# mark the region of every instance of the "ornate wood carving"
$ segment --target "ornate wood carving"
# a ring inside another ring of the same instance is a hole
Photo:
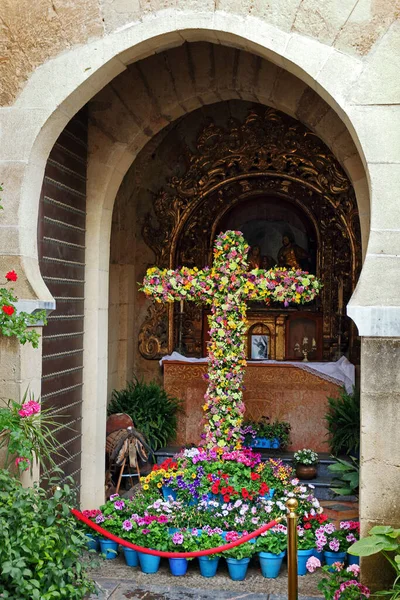
[[[355,286],[361,264],[361,241],[357,206],[353,188],[337,160],[321,140],[297,121],[271,108],[264,110],[251,110],[243,123],[232,119],[226,129],[210,122],[199,134],[195,152],[187,151],[187,170],[182,176],[171,178],[168,190],[161,190],[155,199],[153,208],[155,217],[147,215],[143,228],[143,237],[155,253],[157,266],[172,267],[182,264],[201,267],[210,262],[212,243],[219,223],[224,214],[238,203],[261,194],[282,198],[302,210],[314,226],[318,244],[317,275],[322,278],[324,285],[319,306],[324,315],[323,326],[323,358],[330,359],[338,342],[339,321],[338,312],[338,280],[343,279],[343,304],[348,302]],[[160,326],[154,311],[147,316],[140,335],[140,353],[147,358],[158,358],[172,350],[174,335],[174,317],[171,308],[168,316],[169,345],[166,341],[167,325]],[[191,354],[198,355],[201,348],[201,312],[194,313],[185,324]],[[350,347],[354,346],[353,334],[349,319],[342,317],[342,339],[346,339]]]

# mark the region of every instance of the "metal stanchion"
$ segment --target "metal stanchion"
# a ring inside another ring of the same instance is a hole
[[[297,516],[296,512],[298,508],[298,502],[294,497],[285,502],[290,514],[287,515],[287,527],[288,547],[287,551],[288,563],[288,600],[298,600],[298,581],[297,548]]]

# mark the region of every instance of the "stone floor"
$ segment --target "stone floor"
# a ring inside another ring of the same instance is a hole
[[[123,558],[119,556],[116,560],[105,560],[101,559],[98,567],[91,570],[91,575],[100,587],[100,594],[91,596],[89,600],[157,600],[287,600],[287,581],[286,568],[284,564],[280,576],[276,579],[266,579],[262,577],[258,564],[254,560],[250,565],[245,581],[239,582],[232,581],[229,576],[224,561],[220,562],[219,568],[216,576],[212,578],[205,578],[201,576],[195,560],[190,562],[187,574],[183,577],[176,578],[171,575],[169,570],[168,561],[162,560],[159,572],[154,575],[148,575],[141,572],[139,568],[127,567]],[[314,573],[299,578],[299,600],[322,600],[316,587],[321,575]]]

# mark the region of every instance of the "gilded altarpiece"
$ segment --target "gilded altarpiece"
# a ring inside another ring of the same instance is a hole
[[[343,311],[353,292],[361,266],[361,242],[358,212],[354,191],[349,180],[334,156],[318,137],[296,120],[272,109],[262,110],[253,109],[243,122],[231,121],[226,129],[210,122],[199,134],[194,152],[187,150],[187,168],[183,176],[170,179],[168,189],[160,190],[154,201],[152,214],[148,214],[143,227],[143,238],[155,254],[154,264],[160,267],[174,268],[180,265],[203,267],[211,262],[212,244],[227,214],[240,204],[265,198],[292,208],[304,217],[312,230],[315,241],[315,272],[324,284],[318,303],[306,309],[314,312],[321,320],[321,346],[318,359],[333,360],[344,350],[353,362],[358,362],[358,346],[354,327]],[[203,309],[187,301],[181,316],[177,305],[151,304],[139,335],[139,351],[146,359],[158,359],[174,350],[178,344],[178,329],[181,328],[181,342],[187,356],[204,357],[205,330]],[[254,318],[266,323],[270,309],[264,309],[264,320],[260,305],[249,309],[249,327]],[[291,308],[282,314],[281,329],[285,327],[286,316],[290,319]],[[273,358],[285,359],[281,345]]]

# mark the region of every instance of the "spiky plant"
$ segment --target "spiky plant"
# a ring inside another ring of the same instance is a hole
[[[338,398],[328,397],[328,411],[325,417],[327,424],[329,445],[334,456],[344,455],[357,454],[359,450],[360,440],[360,403],[359,394],[353,387],[353,393],[348,393],[343,387]]]

